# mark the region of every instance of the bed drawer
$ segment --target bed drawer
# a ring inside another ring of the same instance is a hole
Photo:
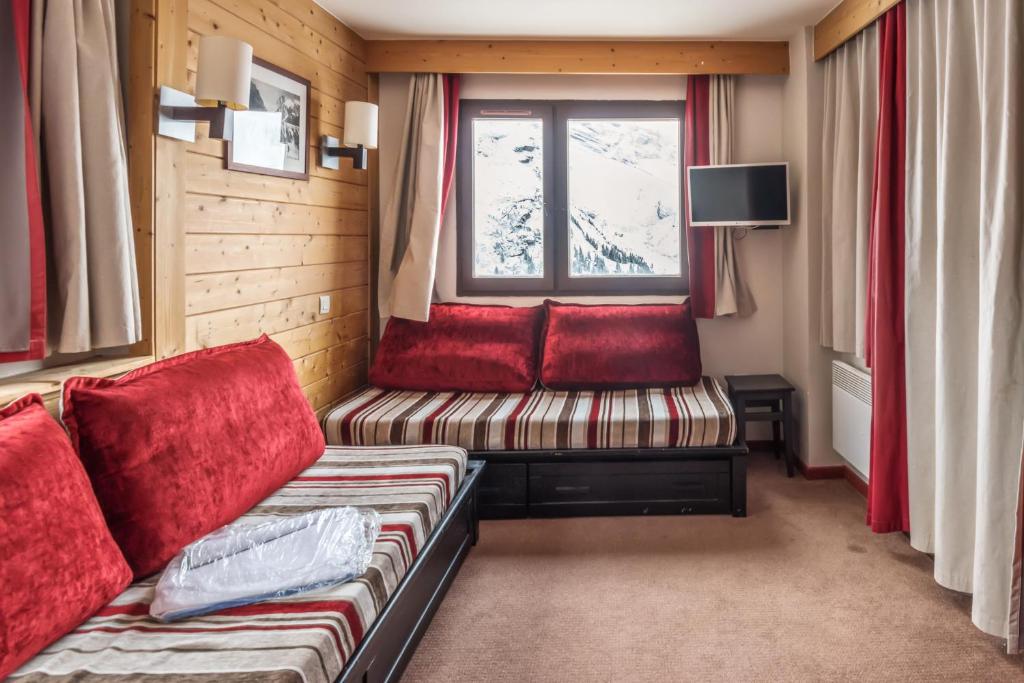
[[[646,462],[534,463],[530,465],[529,489],[530,515],[541,516],[592,514],[644,514],[717,513],[728,512],[730,508],[730,466],[726,459],[683,462]]]
[[[526,516],[527,496],[527,463],[488,463],[482,475],[482,480],[478,488],[478,500],[480,516],[488,519]]]

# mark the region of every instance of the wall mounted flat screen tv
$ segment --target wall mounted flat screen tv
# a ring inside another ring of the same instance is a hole
[[[693,166],[688,169],[689,212],[690,226],[777,226],[790,224],[788,168],[788,162],[772,163],[706,166]]]

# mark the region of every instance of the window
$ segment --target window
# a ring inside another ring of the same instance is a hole
[[[594,294],[685,293],[687,289],[686,251],[683,237],[682,162],[683,102],[486,101],[465,100],[461,103],[458,172],[458,294]]]

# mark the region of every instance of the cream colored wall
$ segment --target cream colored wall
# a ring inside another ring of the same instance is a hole
[[[782,242],[784,311],[782,321],[784,374],[797,388],[796,404],[800,429],[800,458],[811,467],[835,465],[842,461],[831,448],[831,361],[835,354],[819,345],[821,293],[820,240],[821,191],[820,187],[822,98],[822,66],[813,61],[813,30],[809,26],[790,38],[790,73],[783,92],[784,112],[782,135],[784,154],[789,161],[793,193],[793,225],[784,233]]]
[[[754,373],[777,373],[783,370],[782,329],[782,230],[749,231],[739,244],[737,250],[760,310],[747,319],[700,320],[699,325],[705,374]],[[615,99],[680,100],[685,99],[685,77],[468,75],[463,77],[460,94],[466,99]],[[752,77],[739,77],[736,92],[737,120],[735,162],[784,161],[781,138],[783,77]],[[404,112],[406,76],[385,74],[381,76],[380,101],[381,206],[385,206],[393,191],[391,183],[398,157],[394,143],[400,134]],[[534,306],[545,297],[456,297],[456,269],[455,212],[450,208],[443,223],[437,270],[437,288],[442,300]],[[634,296],[593,296],[589,297],[558,297],[565,301],[630,303],[680,301],[684,297]],[[751,436],[764,438],[759,431]]]

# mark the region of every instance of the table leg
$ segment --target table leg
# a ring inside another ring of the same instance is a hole
[[[783,398],[784,432],[784,453],[786,460],[787,477],[793,477],[795,472],[795,446],[796,442],[794,430],[794,421],[792,407],[791,393],[786,393]]]

